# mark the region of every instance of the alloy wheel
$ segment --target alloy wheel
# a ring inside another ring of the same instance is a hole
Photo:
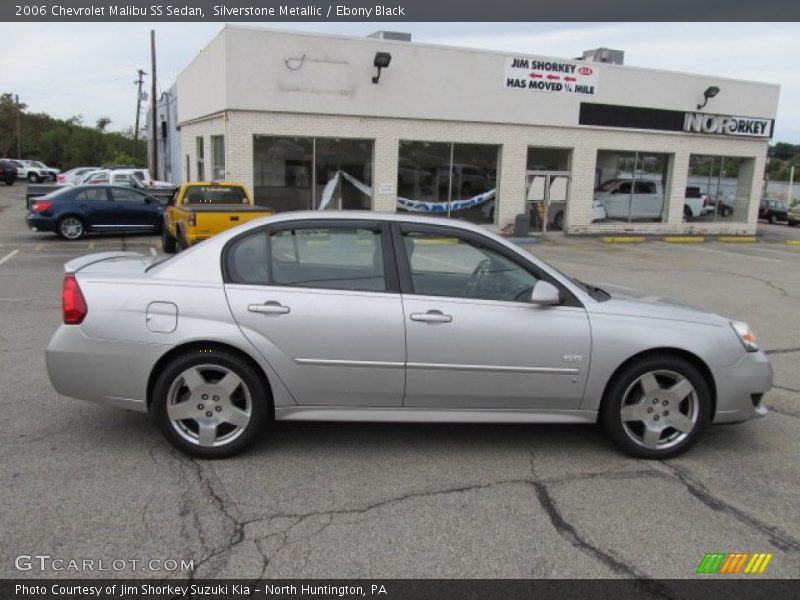
[[[172,382],[167,397],[167,414],[173,428],[183,439],[196,446],[209,447],[225,446],[242,435],[250,422],[253,412],[253,401],[250,391],[242,378],[230,369],[219,365],[205,364],[191,367],[185,370]]]
[[[74,217],[67,217],[60,222],[59,230],[63,237],[70,240],[74,240],[80,238],[83,234],[83,225],[81,221]]]
[[[679,444],[691,434],[697,424],[700,412],[697,392],[691,382],[685,377],[673,371],[667,370],[659,370],[645,373],[633,381],[625,392],[621,406],[620,416],[625,434],[637,445],[650,450],[664,450]]]

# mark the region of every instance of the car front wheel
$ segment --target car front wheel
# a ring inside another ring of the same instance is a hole
[[[171,444],[187,454],[203,458],[223,458],[232,456],[242,451],[264,427],[268,417],[271,398],[254,367],[236,356],[223,351],[198,349],[174,360],[159,375],[154,386],[151,413],[156,423]]]
[[[634,361],[622,370],[611,383],[601,406],[600,421],[603,427],[612,440],[622,451],[635,457],[655,459],[664,459],[676,456],[688,450],[700,437],[710,423],[711,413],[711,394],[705,378],[693,364],[681,357],[668,355],[655,355]]]

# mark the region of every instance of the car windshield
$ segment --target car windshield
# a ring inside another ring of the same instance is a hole
[[[247,204],[248,202],[243,188],[239,187],[205,186],[191,186],[186,192],[183,203],[186,204]]]

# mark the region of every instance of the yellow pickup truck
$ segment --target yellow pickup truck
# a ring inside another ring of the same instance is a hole
[[[255,206],[244,185],[228,182],[192,182],[182,184],[174,193],[164,212],[164,223],[162,229],[162,248],[165,253],[175,253],[225,230],[253,219],[274,214],[271,209]]]

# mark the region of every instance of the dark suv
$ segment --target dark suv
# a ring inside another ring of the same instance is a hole
[[[773,200],[762,199],[759,208],[758,218],[767,220],[770,223],[774,223],[777,221],[787,221],[788,215],[788,206],[785,202]]]
[[[0,180],[4,181],[7,186],[11,185],[16,181],[17,177],[17,168],[14,164],[9,161],[4,160],[0,160]]]

